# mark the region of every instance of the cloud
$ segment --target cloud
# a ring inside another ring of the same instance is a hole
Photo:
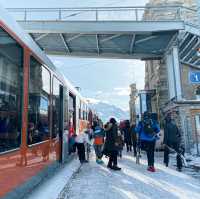
[[[85,99],[89,101],[88,102],[93,104],[97,104],[101,101],[94,98],[87,98]]]
[[[130,94],[130,88],[128,87],[118,87],[114,88],[114,91],[117,91],[115,94],[119,96],[129,96]]]
[[[138,60],[112,59],[95,59],[83,58],[59,57],[53,56],[55,57],[50,57],[59,69],[73,84],[81,87],[83,96],[98,100],[101,102],[105,102],[121,107],[119,108],[128,109],[129,105],[129,96],[130,94],[129,85],[133,83],[137,83],[137,89],[144,89],[144,75],[145,71],[144,62]],[[94,62],[91,67],[78,67],[83,64],[89,65]],[[78,70],[71,70],[76,68]]]
[[[96,92],[96,95],[100,95],[103,94],[103,91],[100,90]]]

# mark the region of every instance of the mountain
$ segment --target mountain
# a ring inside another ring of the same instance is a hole
[[[104,122],[106,122],[112,117],[116,118],[117,121],[128,119],[129,119],[129,112],[127,111],[125,111],[118,107],[114,105],[109,104],[104,102],[97,102],[93,103],[90,103],[90,107],[96,111],[98,115],[103,121]]]

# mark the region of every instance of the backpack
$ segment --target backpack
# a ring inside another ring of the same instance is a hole
[[[97,145],[102,145],[104,142],[104,134],[103,129],[102,129],[99,127],[95,127],[94,134],[94,144]]]
[[[152,120],[148,119],[150,120],[144,120],[143,127],[144,133],[149,136],[152,137],[155,135],[156,135],[156,134],[152,126],[153,124]]]

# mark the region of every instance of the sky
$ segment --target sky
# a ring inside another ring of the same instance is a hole
[[[112,104],[117,106],[125,110],[129,110],[129,97],[130,93],[129,86],[132,83],[136,83],[138,89],[143,89],[144,85],[144,62],[137,60],[108,59],[81,58],[67,57],[59,57],[51,56],[50,58],[54,63],[74,85],[80,87],[82,95],[86,97],[92,98]],[[15,0],[17,1],[0,0],[0,4],[5,7],[9,8],[10,7],[47,7],[45,8],[54,7],[82,7],[115,6],[142,6],[149,1],[147,0],[83,0],[38,0],[31,1],[23,0]]]

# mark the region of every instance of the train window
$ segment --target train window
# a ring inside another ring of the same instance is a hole
[[[56,138],[59,134],[59,127],[60,111],[59,113],[60,109],[60,87],[61,83],[55,76],[53,79],[53,115],[52,132],[52,138]]]
[[[28,144],[30,145],[34,144],[39,143],[46,140],[50,138],[50,133],[49,128],[50,122],[49,118],[50,118],[49,104],[50,92],[50,72],[35,59],[31,56],[30,63],[29,88],[29,99],[28,120]]]
[[[85,120],[85,104],[83,104],[83,120]]]
[[[81,118],[83,119],[84,121],[84,103],[82,103]]]
[[[74,134],[75,133],[76,125],[76,113],[75,109],[76,105],[75,100],[76,102],[76,99],[70,92],[69,97],[69,131],[70,135]]]
[[[0,28],[0,152],[8,151],[19,147],[21,143],[21,115],[23,87],[23,49],[18,45],[16,41],[9,36],[5,31]]]
[[[82,112],[81,114],[82,108],[82,104],[80,100],[79,109],[79,119],[82,119]]]
[[[88,108],[86,104],[86,106],[85,119],[88,120]]]
[[[63,95],[64,99],[64,106],[63,104],[64,112],[64,130],[69,130],[69,125],[68,120],[69,120],[68,105],[68,99],[69,101],[68,97],[68,93],[65,88],[64,97]]]

